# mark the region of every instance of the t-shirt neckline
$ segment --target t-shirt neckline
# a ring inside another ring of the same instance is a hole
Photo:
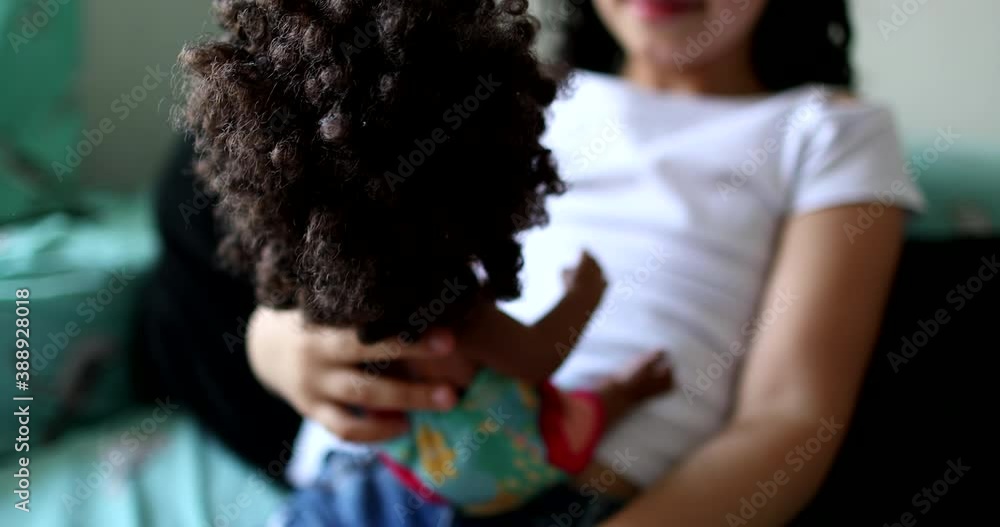
[[[738,106],[751,106],[780,97],[789,96],[819,85],[807,84],[776,92],[767,92],[743,95],[715,95],[695,94],[667,91],[658,91],[634,84],[617,75],[607,73],[581,69],[574,71],[573,75],[595,80],[605,87],[654,102]]]

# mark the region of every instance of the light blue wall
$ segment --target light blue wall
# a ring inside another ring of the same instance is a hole
[[[862,91],[870,97],[887,102],[893,107],[908,136],[912,138],[933,136],[938,128],[952,127],[964,136],[962,141],[1000,150],[1000,42],[997,22],[1000,18],[1000,0],[852,0],[857,36],[857,64],[862,81]]]
[[[864,95],[890,104],[895,110],[908,137],[932,136],[937,128],[953,126],[970,141],[1000,146],[1000,107],[995,100],[1000,84],[1000,32],[994,27],[1000,16],[1000,0],[852,0],[857,36],[857,63]],[[135,185],[149,180],[163,160],[174,137],[169,123],[170,111],[177,101],[170,81],[163,82],[123,120],[111,107],[117,99],[142,83],[147,66],[170,70],[183,43],[212,29],[208,8],[211,0],[91,0],[85,4],[85,61],[82,78],[83,102],[89,127],[96,127],[103,117],[115,120],[116,130],[85,164],[84,176],[94,182]],[[893,22],[893,6],[914,11],[901,25]],[[899,30],[888,31],[880,21],[894,24]]]
[[[176,138],[170,123],[170,110],[177,103],[175,84],[169,78],[158,83],[151,77],[147,80],[147,68],[156,69],[170,73],[183,43],[213,28],[209,15],[210,0],[90,0],[85,2],[84,11],[85,49],[81,80],[81,92],[88,128],[97,128],[102,119],[111,119],[116,129],[92,154],[83,167],[83,177],[102,186],[133,187],[144,184],[155,176]],[[135,89],[140,97],[145,88],[139,88],[145,79],[147,87],[154,87],[143,102],[134,102],[134,109],[121,97]]]

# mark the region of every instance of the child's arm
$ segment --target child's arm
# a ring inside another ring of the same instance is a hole
[[[526,326],[501,311],[493,303],[485,304],[472,314],[474,322],[465,329],[461,336],[463,347],[467,346],[479,361],[500,373],[531,383],[541,382],[549,378],[559,367],[575,344],[575,339],[584,329],[598,305],[606,288],[606,282],[599,266],[592,256],[585,252],[577,268],[563,275],[568,290],[561,300],[541,319],[531,326]]]

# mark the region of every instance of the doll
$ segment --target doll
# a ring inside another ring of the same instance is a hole
[[[376,446],[400,482],[427,499],[446,501],[470,515],[490,515],[508,511],[586,468],[604,430],[638,404],[669,389],[672,375],[655,354],[610,376],[605,384],[583,392],[562,392],[547,381],[575,343],[565,338],[571,328],[582,332],[606,288],[598,263],[587,254],[566,280],[566,295],[546,316],[527,326],[498,311],[496,303],[520,295],[521,248],[517,233],[546,224],[545,198],[566,191],[549,152],[539,141],[545,127],[545,108],[555,99],[560,83],[540,66],[531,48],[538,29],[523,0],[215,0],[216,11],[225,31],[223,37],[187,46],[179,58],[186,74],[187,102],[181,118],[200,156],[196,170],[220,199],[219,211],[229,229],[219,252],[225,260],[253,277],[259,302],[278,308],[300,308],[313,324],[356,328],[363,342],[418,339],[431,326],[452,326],[472,351],[427,371],[414,364],[391,369],[393,373],[423,378],[448,378],[466,389],[457,407],[449,412],[412,412],[410,434]]]

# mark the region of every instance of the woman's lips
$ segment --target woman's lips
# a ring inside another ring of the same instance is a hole
[[[658,21],[698,11],[704,8],[704,0],[628,0],[632,9],[634,9],[641,18],[652,21]]]

